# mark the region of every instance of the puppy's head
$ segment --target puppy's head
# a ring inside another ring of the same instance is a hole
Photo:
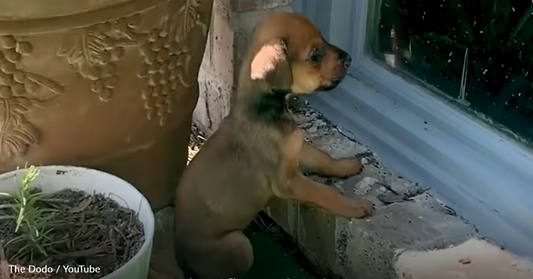
[[[274,13],[265,18],[256,28],[251,48],[250,79],[264,81],[273,91],[277,90],[300,94],[309,93],[320,90],[330,90],[336,87],[344,78],[351,62],[351,57],[343,50],[325,41],[320,32],[311,21],[301,14],[291,13]]]

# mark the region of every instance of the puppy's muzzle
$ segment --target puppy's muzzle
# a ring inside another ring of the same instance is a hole
[[[351,56],[346,52],[342,50],[340,50],[339,57],[341,59],[339,59],[342,64],[345,71],[347,71],[349,68],[351,64],[352,60]]]
[[[347,72],[351,65],[352,59],[350,55],[346,52],[340,49],[338,49],[339,60],[340,68],[341,68],[336,76],[331,80],[331,84],[322,88],[322,91],[329,91],[337,87],[342,81],[346,75]]]

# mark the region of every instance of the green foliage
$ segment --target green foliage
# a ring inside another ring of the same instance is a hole
[[[6,243],[6,247],[12,246],[17,247],[18,252],[12,257],[16,259],[23,258],[32,260],[37,256],[47,256],[46,247],[51,244],[48,236],[52,229],[47,229],[49,223],[54,217],[56,210],[40,208],[38,204],[42,199],[42,193],[29,186],[39,174],[39,170],[35,166],[30,166],[26,171],[21,181],[21,183],[15,194],[4,193],[0,193],[0,195],[9,198],[10,203],[0,205],[0,209],[7,209],[11,214],[0,216],[0,219],[12,219],[15,223],[15,237],[11,239]]]

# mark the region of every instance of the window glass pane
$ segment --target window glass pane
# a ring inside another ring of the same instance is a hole
[[[458,104],[483,114],[528,140],[533,140],[533,4],[531,0],[385,0],[377,1],[369,0],[374,6],[375,15],[369,17],[372,21],[369,51],[378,59],[387,64],[399,73],[405,74],[456,100]]]

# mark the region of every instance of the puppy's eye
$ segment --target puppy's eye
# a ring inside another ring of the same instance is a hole
[[[315,48],[314,47],[310,54],[309,60],[314,63],[317,63],[321,61],[323,56],[321,51],[319,49]]]

